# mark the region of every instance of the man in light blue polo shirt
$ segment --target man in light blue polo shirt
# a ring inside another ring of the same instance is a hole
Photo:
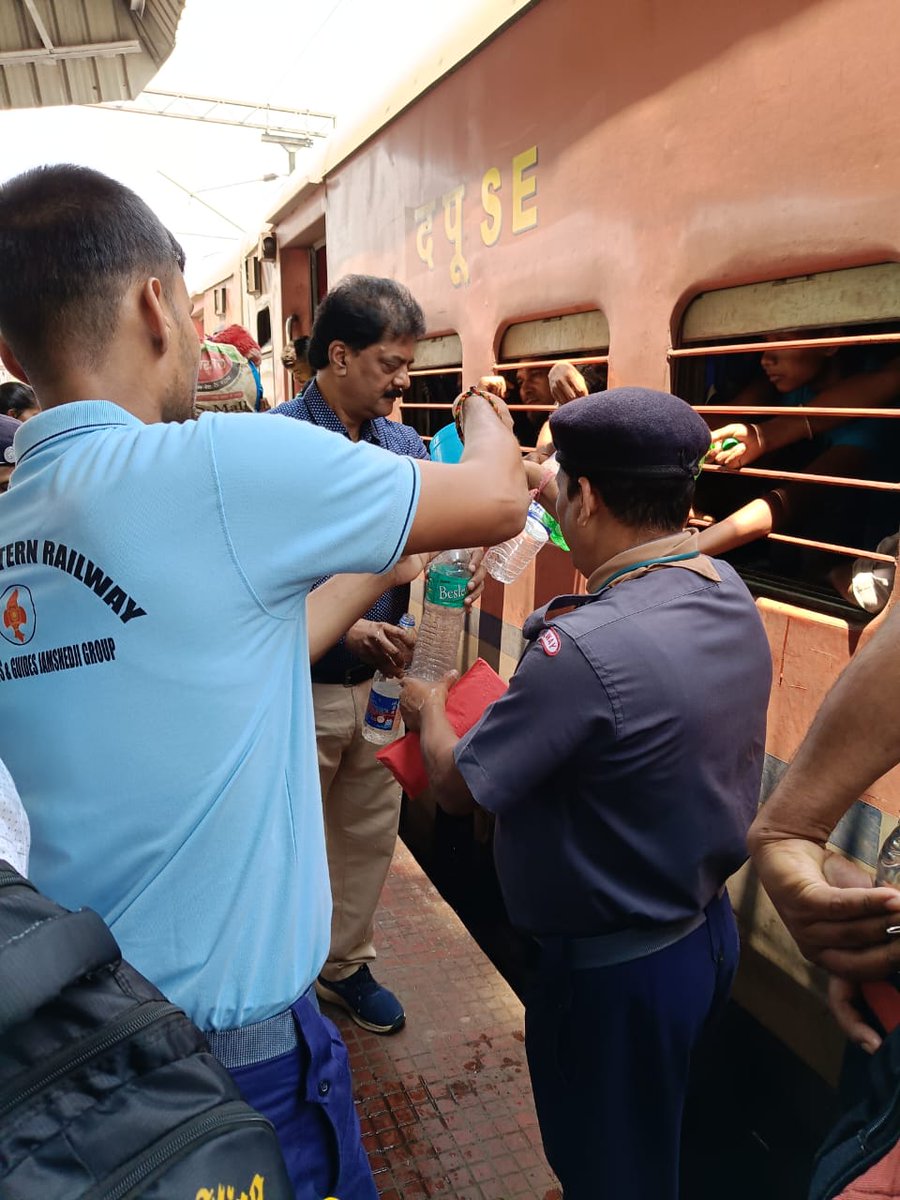
[[[310,695],[306,593],[322,573],[390,571],[402,552],[497,540],[521,526],[527,498],[514,438],[478,398],[466,402],[467,461],[456,468],[415,462],[296,422],[222,413],[191,420],[199,350],[177,244],[135,194],[94,171],[65,165],[31,171],[0,188],[0,356],[12,372],[32,384],[45,410],[19,431],[13,480],[0,504],[0,754],[16,778],[32,824],[32,879],[66,906],[91,905],[110,923],[127,957],[193,1017],[247,1096],[276,1123],[299,1197],[375,1197],[353,1110],[344,1045],[305,997],[328,951],[330,906]]]

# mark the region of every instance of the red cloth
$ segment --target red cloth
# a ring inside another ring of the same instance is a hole
[[[478,720],[489,705],[505,693],[508,685],[483,659],[478,658],[472,666],[450,689],[446,709],[448,720],[458,736],[468,731]],[[421,754],[418,734],[411,732],[376,753],[376,758],[390,770],[410,797],[415,798],[427,789],[428,780]]]
[[[208,340],[219,343],[229,344],[235,347],[244,357],[257,363],[261,362],[261,348],[246,329],[239,325],[234,324],[210,336]]]

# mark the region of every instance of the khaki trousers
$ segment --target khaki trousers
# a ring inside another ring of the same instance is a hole
[[[377,956],[373,942],[374,916],[394,851],[399,821],[401,790],[391,774],[373,757],[379,748],[362,737],[362,726],[371,683],[367,681],[353,686],[312,684],[318,757],[333,908],[330,955],[321,973],[326,980],[340,981]]]

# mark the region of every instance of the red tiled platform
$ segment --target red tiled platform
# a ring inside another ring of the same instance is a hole
[[[399,843],[376,920],[376,976],[400,996],[407,1014],[406,1028],[389,1038],[363,1032],[337,1009],[325,1003],[322,1010],[337,1021],[349,1049],[363,1137],[381,1200],[411,1200],[438,1195],[456,1200],[560,1200],[560,1189],[543,1156],[526,1065],[522,1005],[429,881],[403,843]]]

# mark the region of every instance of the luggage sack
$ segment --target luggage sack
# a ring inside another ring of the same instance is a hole
[[[123,959],[114,937],[98,915],[87,909],[72,913],[53,903],[4,862],[0,862],[0,1200],[227,1200],[290,1200],[294,1195],[272,1124],[242,1101],[234,1081],[209,1050],[200,1029]]]

